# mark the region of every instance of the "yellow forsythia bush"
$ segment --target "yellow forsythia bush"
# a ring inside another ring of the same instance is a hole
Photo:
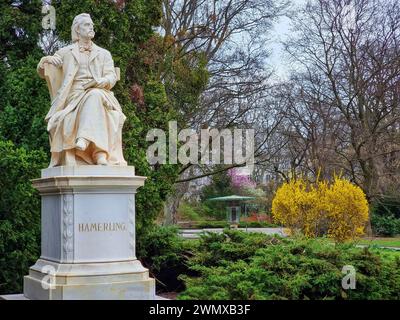
[[[297,179],[283,184],[277,191],[272,203],[272,212],[274,220],[292,229],[299,229],[308,237],[314,237],[326,234],[330,237],[334,238],[337,242],[341,242],[358,237],[364,234],[364,230],[368,217],[368,203],[365,195],[362,189],[346,180],[335,176],[333,183],[329,183],[326,181],[318,181],[315,183],[309,183],[303,179]]]

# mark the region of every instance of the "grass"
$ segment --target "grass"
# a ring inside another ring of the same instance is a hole
[[[363,245],[374,245],[388,247],[399,247],[400,249],[400,237],[391,237],[387,238],[365,238],[361,239],[356,243]]]

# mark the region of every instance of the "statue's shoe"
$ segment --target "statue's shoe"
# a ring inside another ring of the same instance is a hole
[[[106,153],[104,152],[97,152],[95,156],[97,165],[108,165],[107,159],[106,157]]]
[[[89,141],[85,140],[87,139],[82,138],[78,138],[76,142],[76,148],[82,151],[85,151],[87,148],[89,144]]]

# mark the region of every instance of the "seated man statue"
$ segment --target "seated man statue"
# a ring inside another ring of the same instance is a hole
[[[92,41],[94,36],[93,23],[89,14],[83,13],[74,18],[71,30],[73,44],[60,49],[52,56],[43,57],[38,64],[38,72],[40,76],[48,81],[50,91],[50,86],[54,86],[51,107],[45,118],[50,137],[51,157],[50,167],[64,165],[72,166],[77,165],[117,165],[126,166],[122,151],[122,127],[126,118],[123,113],[120,105],[110,90],[116,84],[117,76],[110,52],[95,45]]]

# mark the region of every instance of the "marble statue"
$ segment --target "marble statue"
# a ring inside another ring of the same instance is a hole
[[[62,166],[91,165],[113,165],[126,166],[122,151],[122,127],[126,118],[122,111],[121,107],[111,90],[118,79],[119,68],[115,68],[110,52],[98,46],[92,42],[95,34],[92,20],[89,14],[83,13],[74,18],[71,29],[72,44],[60,49],[52,56],[46,56],[41,59],[37,68],[39,75],[47,81],[52,99],[51,107],[45,118],[49,135],[51,151],[51,161],[49,167]]]
[[[72,26],[72,38],[73,44],[60,49],[52,56],[43,57],[38,66],[39,75],[46,80],[52,101],[50,110],[46,116],[47,128],[50,134],[51,154],[50,168],[41,169],[41,177],[31,181],[41,197],[41,254],[23,280],[23,294],[0,296],[0,299],[63,300],[100,300],[138,299],[157,300],[155,280],[136,257],[136,213],[135,202],[137,190],[145,184],[146,177],[136,175],[134,167],[127,165],[122,153],[122,127],[126,118],[111,90],[119,77],[119,69],[114,67],[111,55],[108,51],[97,46],[92,41],[94,36],[93,23],[89,14],[80,14],[74,18]]]

